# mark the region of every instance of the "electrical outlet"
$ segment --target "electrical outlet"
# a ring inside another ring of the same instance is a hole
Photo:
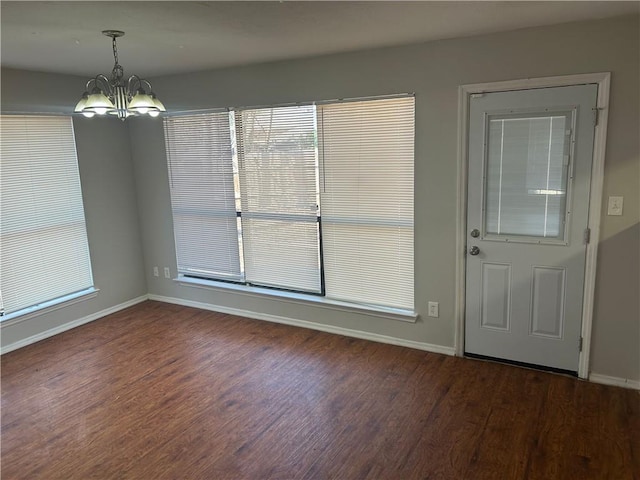
[[[428,303],[428,316],[433,317],[439,317],[439,303],[430,301]]]
[[[153,269],[153,274],[155,277],[159,277],[159,271],[158,266],[154,266]]]
[[[164,276],[166,279],[170,279],[171,275],[170,269],[169,267],[165,267],[164,270]]]

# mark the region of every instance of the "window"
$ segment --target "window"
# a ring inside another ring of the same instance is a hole
[[[413,239],[414,97],[402,97],[296,106],[249,109],[165,118],[165,132],[179,273],[184,276],[226,281],[313,294],[356,304],[414,310]]]
[[[321,192],[324,268],[327,296],[353,302],[414,309],[413,211],[414,131],[414,103],[412,98],[330,104],[319,106],[323,179]]]
[[[546,112],[536,115],[530,112],[523,114],[489,115],[488,122],[485,200],[485,232],[490,235],[518,235],[564,239],[567,210],[566,199],[571,138],[571,112],[556,112],[552,115]]]
[[[165,118],[165,139],[168,158],[170,185],[178,270],[180,274],[237,281],[244,281],[241,265],[240,248],[238,239],[239,225],[235,195],[237,178],[237,164],[232,161],[232,152],[229,116],[227,112],[179,117]]]
[[[235,125],[240,177],[242,232],[244,251],[246,281],[250,284],[317,293],[322,291],[320,271],[317,182],[317,149],[315,133],[315,113],[313,105],[301,106],[244,110],[235,113]]]
[[[4,314],[19,313],[26,309],[93,288],[93,284],[72,121],[70,117],[13,116],[3,114],[0,125],[1,145],[0,181],[2,212],[0,227],[0,290]]]

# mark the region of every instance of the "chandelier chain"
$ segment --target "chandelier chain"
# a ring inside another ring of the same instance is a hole
[[[122,79],[124,75],[123,67],[119,65],[119,62],[117,48],[117,36],[113,34],[112,39],[112,45],[114,60],[114,66],[112,70],[112,77],[110,82],[112,87],[116,87],[122,84]]]
[[[115,64],[118,65],[118,58],[117,47],[116,38],[114,35],[112,38],[112,45]]]

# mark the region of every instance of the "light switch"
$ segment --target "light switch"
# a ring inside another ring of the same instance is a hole
[[[608,201],[608,209],[607,214],[609,215],[618,216],[622,215],[623,207],[623,196],[609,196]]]

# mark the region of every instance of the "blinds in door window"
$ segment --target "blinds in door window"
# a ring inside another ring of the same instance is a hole
[[[563,239],[565,231],[565,225],[569,154],[571,138],[571,113],[551,115],[546,113],[535,117],[530,114],[501,116],[493,115],[488,118],[488,142],[486,163],[485,214],[485,231],[490,234],[503,235],[521,235]]]
[[[300,291],[321,292],[319,249],[317,178],[317,156],[314,105],[244,110],[235,112],[236,135],[242,197],[242,224],[246,279],[248,283]]]
[[[234,182],[237,178],[233,163],[229,117],[227,112],[211,113],[165,118],[165,137],[168,161],[178,272],[182,274],[217,279],[240,281],[242,277],[241,259],[238,242],[239,234]]]
[[[397,98],[318,105],[319,147],[322,173],[320,181],[325,285],[327,297],[360,303],[410,309],[414,309],[414,264],[413,260],[414,240],[414,97]]]
[[[12,116],[2,115],[0,124],[1,146],[0,179],[1,201],[0,242],[0,291],[6,314],[17,311],[91,288],[93,284],[74,134],[71,117]]]

